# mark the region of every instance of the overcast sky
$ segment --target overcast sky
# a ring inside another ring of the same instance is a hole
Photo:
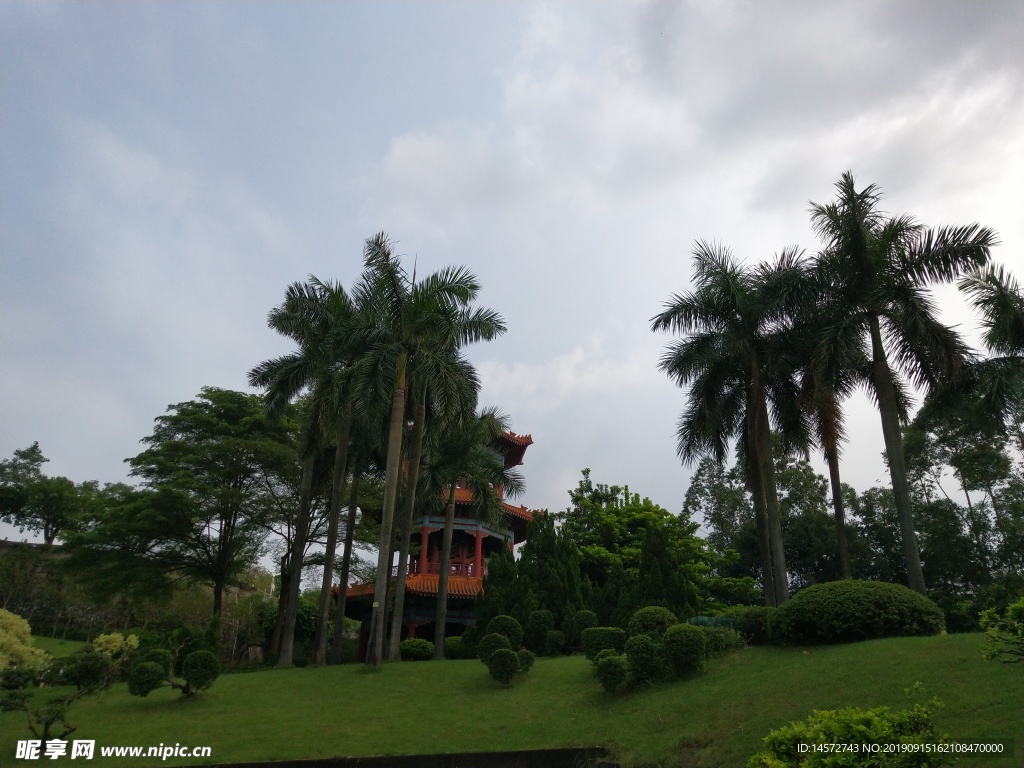
[[[655,366],[667,336],[651,334],[650,321],[673,292],[688,288],[694,239],[719,241],[752,263],[793,244],[813,251],[807,202],[828,202],[842,171],[882,187],[885,211],[915,214],[925,225],[983,223],[1000,232],[997,259],[1024,273],[1024,4],[1017,2],[485,2],[2,2],[0,28],[0,456],[40,441],[48,474],[108,482],[126,480],[126,465],[167,405],[193,398],[204,385],[247,390],[247,370],[291,348],[264,321],[288,284],[312,274],[351,285],[359,275],[364,238],[384,229],[421,275],[448,264],[466,264],[482,282],[481,303],[502,312],[509,330],[500,340],[470,350],[484,382],[481,400],[510,412],[515,430],[535,437],[523,466],[529,507],[563,510],[584,466],[598,482],[625,484],[674,512],[680,510],[691,470],[676,459],[674,431],[685,397]],[[861,490],[886,479],[878,418],[862,396],[853,402],[844,478]],[[946,318],[970,330],[970,317],[954,290],[941,293]]]

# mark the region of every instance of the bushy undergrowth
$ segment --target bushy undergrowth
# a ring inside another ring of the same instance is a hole
[[[635,612],[628,623],[627,630],[629,636],[633,637],[640,634],[646,634],[657,642],[669,627],[678,623],[678,618],[669,609],[659,606],[649,606],[640,609]]]
[[[619,653],[623,651],[627,636],[625,630],[618,627],[592,627],[584,630],[581,634],[581,641],[582,649],[588,660],[593,661],[602,650],[612,649]]]
[[[666,663],[677,676],[684,676],[702,670],[708,653],[707,629],[689,624],[677,624],[668,629],[662,639],[662,647]]]
[[[605,649],[597,656],[595,664],[595,673],[606,691],[613,693],[621,689],[624,685],[629,675],[629,670],[627,658],[611,649]]]
[[[934,768],[948,764],[948,754],[915,749],[926,745],[947,743],[945,737],[937,731],[932,720],[932,713],[941,705],[935,699],[928,705],[916,705],[910,710],[893,711],[886,706],[866,710],[854,708],[815,711],[804,721],[791,723],[773,731],[764,739],[764,749],[749,760],[747,768]],[[856,751],[833,751],[836,744],[856,745]],[[892,751],[890,745],[907,745],[907,751]],[[830,751],[814,751],[814,745],[826,746]]]
[[[640,633],[629,638],[625,645],[625,653],[631,678],[634,684],[641,687],[648,686],[667,676],[668,669],[662,655],[662,649],[660,643],[645,633]]]
[[[856,580],[845,580],[814,585],[802,590],[773,613],[768,627],[774,641],[786,644],[819,644],[849,642],[883,637],[939,634],[944,629],[942,611],[926,597],[903,586],[883,582]]]
[[[545,656],[558,656],[562,655],[565,645],[565,633],[560,630],[549,630],[546,635],[543,650]]]

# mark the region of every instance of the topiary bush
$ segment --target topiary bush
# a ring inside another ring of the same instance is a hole
[[[678,618],[669,609],[659,606],[649,606],[637,610],[630,619],[627,628],[628,636],[633,637],[643,633],[655,640],[659,640],[667,628],[678,623]]]
[[[705,629],[691,624],[676,624],[669,628],[665,633],[662,639],[662,652],[667,665],[675,675],[683,676],[700,671],[704,668],[707,653],[707,635]]]
[[[764,749],[747,761],[748,768],[875,768],[879,766],[890,766],[902,768],[937,768],[948,763],[949,754],[916,750],[923,745],[948,743],[932,724],[932,712],[941,705],[935,700],[929,706],[915,705],[911,710],[895,711],[882,707],[866,710],[851,708],[813,712],[806,720],[792,723],[772,731],[764,740]],[[857,752],[814,751],[812,746],[821,745],[834,748],[835,744],[857,744]],[[910,748],[907,752],[891,751],[891,745],[904,744]]]
[[[445,637],[444,644],[444,654],[446,659],[456,660],[460,659],[471,658],[471,656],[467,655],[465,645],[462,636]]]
[[[477,658],[477,645],[481,636],[481,632],[477,626],[471,626],[466,628],[461,636],[462,640],[464,658]]]
[[[512,649],[517,649],[522,645],[523,633],[523,629],[521,625],[515,618],[505,615],[500,615],[493,618],[488,624],[486,630],[486,634],[490,634],[494,633],[503,635],[507,638]]]
[[[595,670],[598,678],[606,691],[613,693],[622,688],[629,676],[629,666],[625,656],[610,649],[605,649],[598,655]]]
[[[426,639],[418,638],[412,638],[404,640],[400,644],[400,656],[403,661],[426,661],[433,659],[434,648],[434,644]]]
[[[592,627],[584,630],[581,634],[581,647],[588,660],[593,662],[598,653],[605,649],[612,649],[619,653],[623,651],[627,636],[623,629],[616,627]]]
[[[191,652],[186,657],[182,666],[182,677],[186,680],[186,685],[182,691],[183,695],[191,695],[198,691],[204,690],[210,687],[220,674],[220,662],[212,652],[204,650]]]
[[[523,648],[518,651],[517,655],[519,663],[519,667],[518,672],[524,674],[529,672],[534,665],[536,657],[534,653],[527,649]]]
[[[508,638],[505,635],[496,633],[490,633],[483,636],[477,644],[477,655],[481,662],[488,666],[490,657],[496,650],[505,649],[511,650],[511,645]]]
[[[628,663],[629,671],[635,684],[639,686],[647,686],[667,676],[667,668],[658,643],[644,632],[629,638],[625,644],[625,653]]]
[[[144,661],[135,665],[131,670],[128,677],[128,690],[131,695],[145,697],[151,692],[167,684],[168,678],[168,672],[156,661]]]
[[[904,586],[882,582],[858,580],[844,580],[810,586],[802,590],[775,611],[770,620],[769,632],[776,641],[786,644],[819,644],[849,642],[883,637],[939,634],[944,629],[942,611],[926,597]]]
[[[169,650],[158,648],[151,648],[143,654],[141,661],[148,663],[155,663],[162,669],[165,677],[170,675],[173,664],[173,656]]]
[[[575,632],[578,636],[585,630],[597,626],[598,622],[597,614],[591,610],[580,610],[574,615],[573,622]]]
[[[559,630],[549,630],[546,635],[544,646],[544,655],[549,656],[561,656],[565,645],[565,633]]]
[[[1008,606],[1004,616],[1000,618],[995,609],[989,609],[983,612],[981,618],[981,626],[985,629],[986,637],[985,657],[1007,663],[1015,663],[1024,662],[1024,597],[1017,602]]]
[[[503,685],[510,685],[513,678],[520,668],[519,659],[516,653],[509,648],[497,648],[490,655],[486,663],[491,676],[493,678]]]

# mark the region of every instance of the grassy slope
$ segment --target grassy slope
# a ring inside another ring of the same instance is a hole
[[[42,649],[51,655],[57,657],[67,656],[74,652],[86,643],[75,641],[71,641],[39,636],[33,636],[32,641],[35,646]]]
[[[82,701],[71,714],[80,738],[95,738],[99,745],[152,745],[177,742],[212,746],[215,761],[267,760],[293,757],[479,751],[601,744],[612,746],[626,763],[741,767],[770,729],[807,715],[812,709],[845,706],[905,705],[904,689],[922,681],[927,697],[938,696],[947,705],[939,715],[939,727],[956,740],[1016,739],[1017,759],[976,761],[983,768],[1019,765],[1024,753],[1024,669],[983,660],[981,635],[953,635],[928,638],[897,639],[809,649],[749,648],[715,660],[708,673],[692,680],[616,696],[605,694],[584,658],[540,659],[531,673],[506,690],[491,681],[479,661],[392,664],[375,673],[354,665],[321,670],[308,668],[221,677],[211,690],[188,702],[163,689],[144,700],[130,698],[121,684],[101,698]],[[11,714],[0,717],[0,745],[24,737],[23,722]],[[0,765],[13,764],[13,748],[1,748]],[[144,765],[145,761],[118,760],[119,765]],[[960,767],[976,764],[967,758]]]

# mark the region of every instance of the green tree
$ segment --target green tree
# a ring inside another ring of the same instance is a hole
[[[996,239],[994,232],[978,225],[926,229],[909,216],[886,217],[879,209],[880,193],[873,184],[858,192],[852,174],[847,171],[836,185],[838,199],[826,205],[812,204],[810,219],[824,246],[814,261],[817,274],[828,276],[829,289],[816,300],[827,307],[831,323],[818,336],[819,347],[837,350],[862,349],[865,337],[870,339],[872,365],[869,382],[880,413],[894,498],[899,518],[907,580],[911,588],[923,593],[925,589],[904,462],[899,399],[899,370],[907,374],[915,385],[932,387],[944,378],[960,377],[968,350],[957,334],[939,321],[927,285],[949,281],[986,263]],[[897,371],[890,364],[890,357],[896,363]]]
[[[92,488],[88,483],[78,486],[66,477],[47,477],[41,470],[43,464],[48,461],[41,452],[37,441],[27,448],[15,451],[12,459],[0,461],[0,520],[18,527],[21,532],[28,531],[41,534],[46,545],[51,546],[58,536],[76,525],[81,514],[83,505]]]

